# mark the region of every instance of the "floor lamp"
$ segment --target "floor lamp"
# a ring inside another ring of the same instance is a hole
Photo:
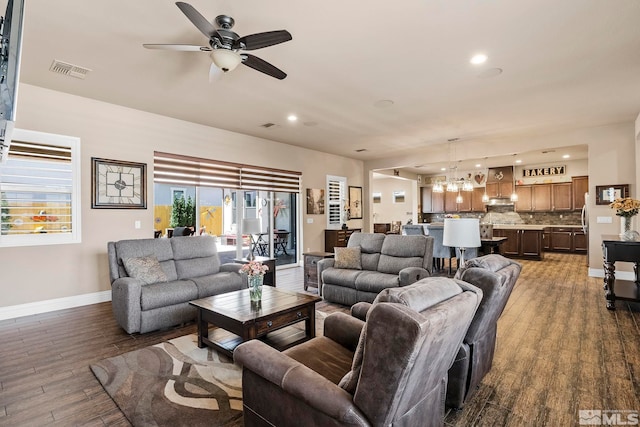
[[[479,219],[475,218],[445,218],[444,223],[443,242],[443,246],[456,247],[460,249],[460,259],[458,267],[464,267],[465,259],[464,261],[465,248],[481,247]]]
[[[261,220],[258,218],[246,218],[242,220],[242,234],[250,234],[250,249],[247,258],[250,262],[255,259],[254,254],[255,242],[253,236],[261,233]]]

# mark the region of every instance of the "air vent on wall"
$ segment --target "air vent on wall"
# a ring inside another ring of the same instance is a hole
[[[81,79],[85,79],[86,75],[93,70],[61,61],[58,60],[54,60],[51,65],[49,70],[56,73],[77,78]]]

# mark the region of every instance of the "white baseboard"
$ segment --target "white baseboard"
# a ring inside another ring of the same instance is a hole
[[[4,320],[31,315],[93,304],[104,302],[111,301],[111,291],[105,291],[68,297],[54,299],[5,307],[0,307],[0,320]]]
[[[634,272],[630,271],[616,271],[615,274],[616,279],[633,281],[635,280],[635,276]],[[597,277],[604,278],[604,269],[599,269],[589,268],[588,273],[589,277]]]

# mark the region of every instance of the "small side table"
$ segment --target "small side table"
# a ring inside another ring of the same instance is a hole
[[[268,271],[264,274],[263,284],[271,286],[276,287],[276,259],[267,257],[259,256],[255,256],[254,261],[260,262],[268,267]],[[232,260],[237,263],[245,264],[250,261],[246,258]]]
[[[304,265],[304,290],[306,291],[309,286],[319,288],[319,280],[317,272],[317,263],[321,260],[327,258],[333,258],[334,253],[330,252],[309,252],[303,253]]]

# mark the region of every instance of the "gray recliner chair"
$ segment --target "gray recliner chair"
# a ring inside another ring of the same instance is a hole
[[[243,365],[243,409],[245,426],[278,426],[293,425],[316,426],[443,426],[444,400],[448,371],[482,297],[482,291],[464,282],[446,278],[427,278],[407,287],[387,289],[381,292],[371,306],[365,322],[343,313],[333,313],[325,319],[324,336],[314,338],[281,353],[258,340],[252,340],[239,345],[234,352],[234,361]]]
[[[449,370],[446,403],[448,407],[459,409],[471,398],[477,389],[483,377],[490,371],[496,345],[497,322],[505,307],[521,271],[521,264],[497,254],[492,254],[465,261],[465,266],[457,271],[455,278],[469,283],[483,290],[483,298],[465,337],[452,368]]]

